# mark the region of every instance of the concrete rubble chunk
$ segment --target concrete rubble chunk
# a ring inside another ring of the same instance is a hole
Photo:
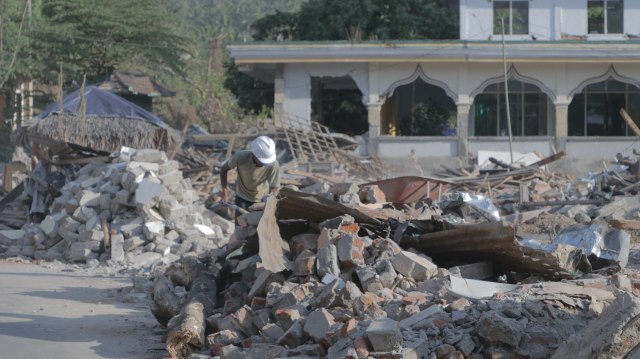
[[[304,319],[297,319],[291,326],[283,335],[282,337],[278,339],[277,344],[291,348],[295,348],[305,343],[307,337],[304,331],[303,327],[305,322]]]
[[[148,179],[143,179],[138,185],[135,191],[135,204],[139,206],[153,205],[158,201],[160,196],[165,192],[165,188],[160,184]]]
[[[335,245],[332,244],[328,246],[319,249],[317,255],[317,261],[316,266],[318,275],[322,277],[327,274],[331,274],[337,276],[340,274],[340,269],[338,263],[338,258],[337,249]]]
[[[360,188],[359,195],[360,200],[362,203],[366,203],[373,204],[382,203],[386,202],[385,194],[380,189],[377,185],[367,185]]]
[[[50,215],[49,215],[44,218],[44,220],[40,223],[40,227],[45,234],[49,237],[53,237],[53,236],[57,235],[58,225],[57,221]]]
[[[110,248],[111,260],[118,262],[125,262],[124,240],[124,236],[121,234],[114,234],[110,236]]]
[[[131,156],[132,161],[144,162],[161,163],[167,163],[168,159],[165,153],[161,151],[150,149],[139,149],[134,152]]]
[[[523,330],[522,323],[514,319],[504,317],[493,311],[482,313],[477,325],[478,335],[486,342],[491,345],[503,344],[513,348],[517,348],[521,338]]]
[[[83,190],[77,194],[76,198],[79,206],[96,207],[100,206],[100,200],[101,194],[87,190]]]
[[[375,351],[382,352],[386,352],[398,350],[402,347],[403,342],[403,338],[400,332],[400,328],[398,322],[388,318],[374,321],[367,327],[366,334]]]
[[[306,318],[304,329],[305,333],[310,337],[317,343],[320,343],[325,337],[330,328],[335,324],[335,321],[333,315],[323,308],[320,308],[310,313]]]
[[[339,259],[341,264],[348,266],[356,266],[360,264],[364,264],[364,258],[363,254],[364,250],[364,241],[356,235],[349,233],[344,233],[337,239],[336,243],[338,259]]]
[[[157,163],[143,162],[133,161],[128,163],[127,168],[130,171],[134,169],[140,169],[146,172],[150,172],[157,173],[159,170],[159,166]]]
[[[176,170],[160,175],[159,178],[162,182],[163,185],[168,186],[176,184],[180,182],[183,178],[182,172]]]
[[[407,251],[401,251],[392,258],[392,263],[395,270],[403,275],[414,279],[417,281],[423,281],[432,277],[437,274],[438,267],[426,258]]]
[[[147,239],[152,240],[156,238],[157,237],[163,237],[165,232],[165,223],[162,221],[153,221],[151,222],[146,222],[143,226],[143,232],[145,235]]]

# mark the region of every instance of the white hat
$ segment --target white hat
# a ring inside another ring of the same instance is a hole
[[[276,160],[276,156],[275,145],[274,141],[270,138],[266,136],[259,136],[251,142],[250,147],[253,154],[261,163],[265,165],[269,165],[273,164]]]

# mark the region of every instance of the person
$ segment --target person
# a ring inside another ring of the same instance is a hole
[[[255,203],[261,202],[266,195],[275,192],[280,185],[280,178],[279,167],[276,157],[275,142],[267,136],[259,136],[250,143],[250,150],[239,151],[223,164],[220,171],[220,179],[222,190],[223,201],[228,202],[231,197],[231,193],[228,187],[228,171],[235,168],[237,172],[235,204],[241,208],[247,209]]]

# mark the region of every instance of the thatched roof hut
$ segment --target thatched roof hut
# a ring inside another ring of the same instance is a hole
[[[139,149],[144,148],[150,148],[168,150],[174,146],[176,142],[175,137],[177,132],[164,123],[160,118],[132,103],[113,94],[93,86],[85,87],[83,94],[78,90],[64,97],[61,112],[58,103],[51,104],[39,117],[35,125],[28,130],[32,140],[44,139],[50,141],[69,143],[97,151],[110,153],[119,150],[121,146],[125,146]]]

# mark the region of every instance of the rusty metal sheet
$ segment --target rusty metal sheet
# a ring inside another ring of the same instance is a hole
[[[387,201],[394,203],[412,203],[425,198],[430,198],[437,201],[442,193],[446,191],[450,183],[446,180],[415,176],[405,176],[362,184],[361,186],[372,185],[377,185],[384,193]]]

